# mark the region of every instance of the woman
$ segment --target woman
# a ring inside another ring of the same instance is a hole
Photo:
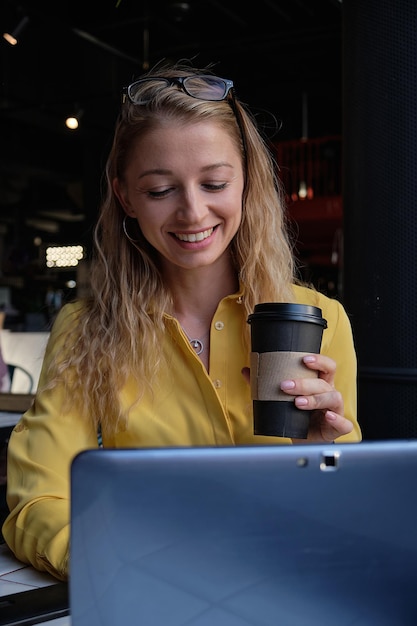
[[[202,446],[207,445],[288,444],[290,439],[254,436],[249,383],[249,326],[246,322],[256,303],[270,301],[302,302],[320,307],[329,326],[323,336],[322,353],[305,358],[306,367],[318,371],[318,377],[276,382],[302,410],[314,410],[307,442],[360,441],[361,435],[356,418],[356,361],[349,321],[341,304],[295,282],[292,252],[284,227],[283,203],[275,165],[248,112],[235,97],[232,82],[186,66],[161,67],[127,87],[106,169],[107,188],[96,229],[91,298],[66,305],[61,311],[51,333],[35,402],[14,430],[9,443],[8,476],[8,503],[11,512],[3,527],[4,538],[18,558],[65,580],[68,575],[69,509],[69,468],[74,455],[90,447]]]

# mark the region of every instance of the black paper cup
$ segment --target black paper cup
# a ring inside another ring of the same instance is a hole
[[[253,404],[254,434],[260,435],[298,438],[307,438],[311,413],[297,408],[294,403],[294,398],[280,390],[280,382],[285,379],[315,377],[319,374],[303,365],[302,358],[307,354],[320,352],[323,331],[327,326],[327,321],[323,318],[321,309],[315,306],[293,303],[263,303],[255,306],[254,312],[248,318],[248,322],[251,326],[251,392]]]

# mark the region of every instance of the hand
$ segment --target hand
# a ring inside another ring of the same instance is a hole
[[[334,387],[334,380],[336,369],[336,363],[330,358],[320,354],[304,356],[303,361],[308,368],[318,371],[318,378],[307,378],[282,381],[280,385],[281,390],[290,395],[295,396],[295,405],[301,410],[311,410],[312,414],[309,431],[307,439],[292,439],[293,443],[310,443],[333,442],[335,438],[350,433],[353,428],[352,423],[344,417],[344,405],[342,396]],[[242,373],[248,383],[250,375],[249,368],[243,368]]]

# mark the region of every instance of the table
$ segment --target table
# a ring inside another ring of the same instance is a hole
[[[9,549],[5,543],[0,544],[0,598],[7,595],[51,585],[57,582],[55,578],[48,574],[40,572],[31,567],[24,564],[17,560]],[[70,616],[66,616],[46,621],[41,623],[50,626],[71,626],[71,621]]]

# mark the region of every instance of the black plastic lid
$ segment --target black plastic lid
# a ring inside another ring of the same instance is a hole
[[[297,303],[277,303],[272,302],[268,303],[263,303],[255,305],[254,313],[249,316],[247,321],[250,323],[255,319],[261,318],[268,319],[273,319],[286,321],[290,320],[301,321],[305,321],[322,325],[324,329],[327,328],[327,322],[322,316],[322,310],[318,307]]]

